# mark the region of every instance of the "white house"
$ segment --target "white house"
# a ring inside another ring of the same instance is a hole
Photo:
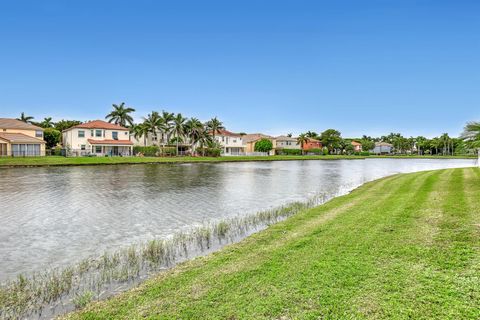
[[[78,156],[94,155],[101,156],[123,156],[132,155],[133,142],[130,140],[129,129],[118,125],[99,120],[95,120],[78,125],[62,131],[62,142],[69,155]]]
[[[222,149],[222,155],[228,156],[233,155],[245,155],[245,147],[243,144],[243,140],[242,135],[225,130],[218,130],[215,134],[215,140],[221,145]]]
[[[389,154],[391,154],[393,149],[393,145],[385,142],[376,142],[375,145],[374,149],[369,152],[371,152],[378,155]]]

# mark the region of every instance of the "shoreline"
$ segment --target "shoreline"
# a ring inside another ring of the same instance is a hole
[[[325,160],[354,160],[377,159],[477,159],[477,156],[358,156],[336,155],[321,155],[317,156],[239,156],[219,157],[215,158],[211,157],[173,157],[169,158],[151,157],[88,157],[68,158],[57,156],[36,157],[28,158],[0,158],[0,169],[17,168],[46,167],[88,166],[115,165],[161,164],[181,164],[204,163],[221,163],[244,162],[261,162],[284,161],[302,161]]]

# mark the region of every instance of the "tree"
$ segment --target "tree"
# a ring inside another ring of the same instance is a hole
[[[323,132],[322,132],[320,136],[320,140],[321,140],[323,145],[326,146],[329,151],[330,154],[339,147],[342,139],[341,137],[341,133],[338,131],[334,129],[328,129]]]
[[[461,136],[461,137],[465,142],[467,147],[472,149],[476,149],[478,152],[480,158],[480,121],[476,121],[478,122],[468,122],[464,128],[464,130]]]
[[[22,112],[21,113],[21,117],[16,119],[22,121],[26,123],[31,123],[34,118],[33,116],[28,116],[24,114],[26,113]]]
[[[272,141],[266,138],[263,138],[261,139],[255,143],[254,150],[254,151],[259,152],[269,152],[273,149],[273,145]]]
[[[179,150],[179,140],[184,136],[185,132],[185,123],[187,119],[182,116],[180,112],[174,117],[173,121],[172,134],[176,135],[175,136],[176,148],[177,154],[178,156]]]
[[[74,126],[78,125],[82,123],[81,121],[73,120],[64,120],[62,119],[54,124],[54,128],[59,131],[61,132],[70,128]]]
[[[44,139],[46,143],[46,147],[50,149],[53,148],[58,145],[61,141],[61,133],[60,131],[53,128],[46,128],[44,131]]]
[[[169,142],[173,127],[173,123],[175,118],[175,114],[163,110],[161,115],[160,116],[160,124],[158,129],[161,131],[162,139],[162,143],[164,144],[168,144]]]
[[[126,127],[133,125],[133,119],[130,113],[135,112],[135,109],[134,109],[130,107],[126,107],[124,102],[123,102],[119,105],[113,104],[112,103],[113,111],[108,114],[105,118],[111,123],[113,122],[114,123],[121,126]]]
[[[293,133],[289,133],[285,136],[290,137],[294,136],[293,135]]]
[[[304,145],[307,143],[308,143],[309,138],[306,136],[307,135],[303,133],[301,134],[297,137],[297,143],[300,144],[302,151],[303,154]]]
[[[145,131],[152,134],[156,141],[157,136],[157,133],[161,127],[162,123],[162,122],[161,118],[158,112],[154,111],[153,111],[145,117],[142,119],[144,120],[143,125],[145,127]]]
[[[192,153],[196,152],[195,151],[195,144],[204,140],[205,129],[204,126],[201,121],[196,118],[191,118],[185,122],[185,132],[189,139],[190,140]]]
[[[133,134],[134,138],[138,140],[141,137],[143,137],[144,142],[144,146],[146,146],[146,141],[149,131],[149,127],[144,123],[140,123],[142,124],[134,124],[130,129],[130,133]]]
[[[318,134],[316,132],[310,131],[308,131],[305,133],[306,137],[316,139],[318,138]]]
[[[41,127],[44,128],[50,128],[54,127],[54,123],[52,122],[52,118],[50,117],[46,117],[40,124]]]
[[[375,147],[375,142],[369,137],[363,136],[365,137],[361,139],[360,142],[362,145],[362,150],[366,152],[370,152],[369,151],[374,149]]]
[[[215,141],[215,136],[219,131],[220,130],[225,130],[225,127],[224,127],[222,122],[215,117],[214,117],[206,123],[206,126],[208,130],[212,132],[212,136]]]

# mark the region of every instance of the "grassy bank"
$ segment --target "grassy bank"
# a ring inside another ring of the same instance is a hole
[[[45,157],[26,157],[24,158],[0,157],[0,167],[31,166],[61,166],[84,165],[103,165],[126,164],[165,163],[184,163],[207,162],[235,162],[258,161],[276,161],[299,160],[334,160],[347,159],[351,160],[355,159],[376,158],[416,158],[453,159],[470,158],[463,156],[447,156],[443,157],[429,156],[372,156],[368,157],[356,156],[332,155],[322,156],[270,156],[266,157],[258,156],[218,157],[214,158],[210,157],[118,157],[83,157],[69,158],[53,156]]]
[[[433,318],[480,319],[478,304],[480,300],[480,168],[467,168],[398,175],[367,184],[346,196],[335,199],[325,205],[304,211],[294,216],[219,252],[184,263],[148,281],[139,287],[107,301],[91,304],[83,311],[67,316],[72,319],[138,319],[142,318],[181,319],[348,319],[359,318],[428,319]]]

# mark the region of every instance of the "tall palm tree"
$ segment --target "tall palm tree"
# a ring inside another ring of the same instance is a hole
[[[205,130],[204,126],[201,121],[196,118],[191,118],[185,122],[185,130],[186,134],[190,140],[192,153],[196,152],[195,151],[195,144],[199,142],[201,140]]]
[[[135,112],[135,109],[134,109],[130,107],[126,107],[124,102],[123,101],[120,105],[113,104],[112,103],[113,111],[108,114],[105,118],[111,123],[113,122],[114,123],[120,125],[124,127],[132,126],[133,124],[133,119],[130,113]]]
[[[143,125],[145,126],[145,130],[147,133],[151,133],[152,135],[155,139],[156,141],[157,136],[157,132],[161,129],[162,123],[161,117],[160,116],[158,112],[154,111],[151,112],[153,113],[148,114],[146,118],[145,116],[143,119],[144,120]]]
[[[185,123],[187,119],[183,117],[181,113],[179,113],[174,117],[173,122],[173,126],[171,132],[176,138],[176,146],[177,156],[179,152],[179,141],[185,134]]]
[[[465,140],[469,148],[476,149],[477,149],[478,154],[479,158],[479,166],[480,164],[480,121],[476,121],[478,122],[468,122],[464,128],[464,130],[461,136],[462,139]]]
[[[159,116],[160,118],[160,124],[159,129],[161,132],[162,143],[164,144],[168,144],[172,133],[172,130],[175,117],[175,114],[163,110],[161,115]]]
[[[34,118],[33,116],[28,116],[24,114],[26,113],[22,112],[21,113],[21,117],[16,119],[22,121],[26,123],[31,123]]]
[[[149,127],[144,123],[140,123],[142,124],[135,124],[130,128],[130,132],[133,134],[134,138],[138,140],[142,136],[144,141],[144,145],[145,147],[147,143],[146,142],[147,136],[149,132]]]
[[[40,124],[41,127],[44,128],[52,128],[54,125],[53,121],[52,123],[52,118],[50,117],[46,117]]]
[[[224,127],[222,122],[216,117],[214,117],[206,123],[207,130],[211,131],[212,133],[213,138],[215,141],[215,136],[219,131],[220,130],[225,130],[225,127]]]
[[[302,151],[303,154],[303,149],[304,145],[308,142],[309,139],[306,134],[303,133],[301,134],[297,137],[297,143],[300,144]]]

